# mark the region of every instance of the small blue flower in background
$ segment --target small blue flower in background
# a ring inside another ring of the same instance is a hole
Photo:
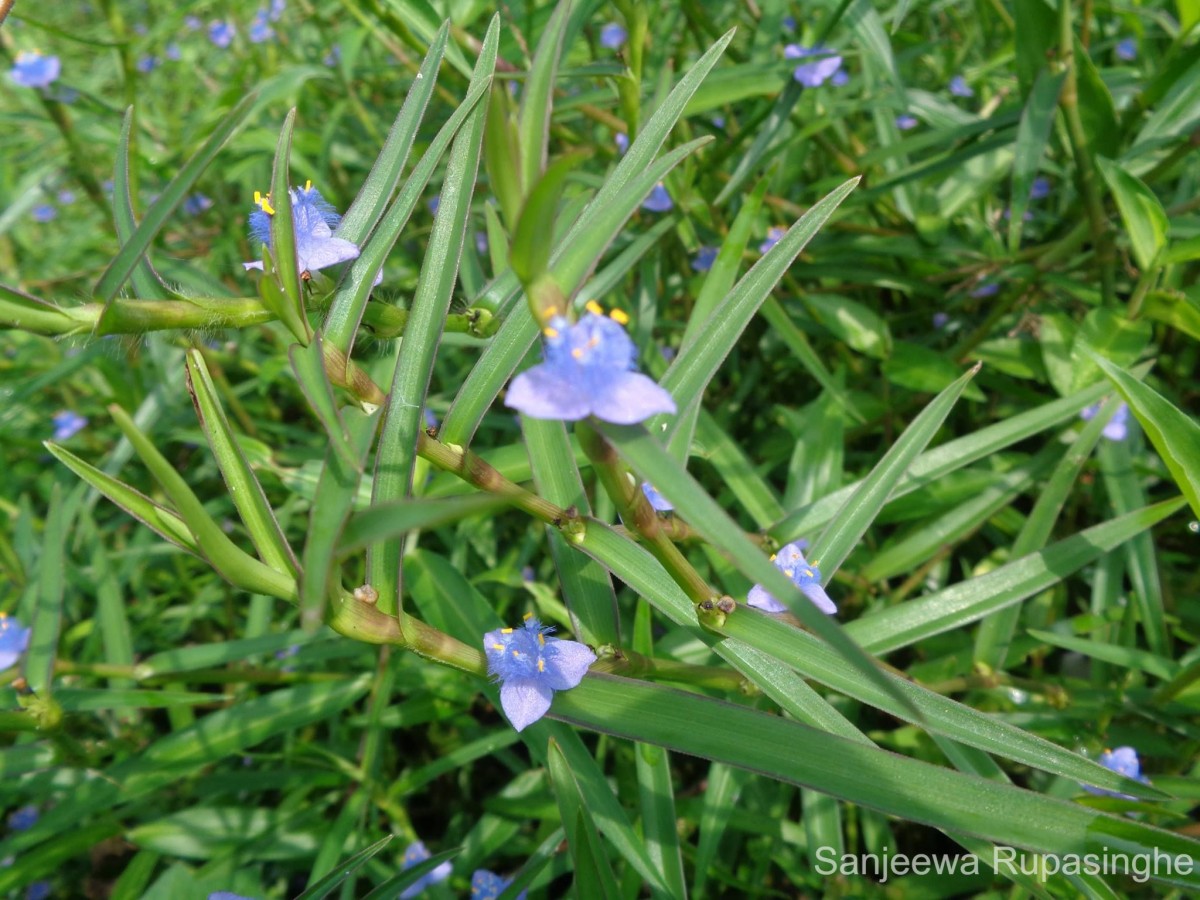
[[[208,900],[255,900],[252,898],[225,891],[211,892],[207,899]]]
[[[1115,749],[1103,751],[1098,761],[1103,766],[1123,776],[1140,782],[1149,785],[1150,781],[1140,770],[1140,764],[1135,748],[1124,746]],[[1084,784],[1083,789],[1089,793],[1100,796],[1110,796],[1123,799],[1134,800],[1133,796],[1103,789]]]
[[[976,298],[984,298],[993,296],[999,292],[1000,286],[999,282],[989,280],[982,283],[976,288],[970,292],[969,296]]]
[[[51,896],[52,891],[52,887],[49,881],[41,880],[30,884],[26,889],[25,900],[45,900]]]
[[[815,57],[813,61],[802,64],[795,68],[793,74],[794,79],[805,87],[816,88],[830,80],[834,85],[845,84],[846,75],[841,70],[843,59],[835,51],[823,46],[806,47],[796,44],[788,44],[783,51],[786,59],[797,59]],[[838,79],[839,72],[843,78]]]
[[[208,197],[201,193],[195,193],[186,198],[183,204],[183,211],[190,216],[197,216],[213,206],[213,201]]]
[[[701,246],[691,261],[691,267],[694,271],[701,272],[705,272],[710,271],[718,253],[718,249],[710,246]]]
[[[32,629],[22,626],[20,622],[4,613],[0,613],[0,671],[6,670],[15,664],[28,647]]]
[[[169,42],[164,49],[164,56],[167,60],[174,61],[179,61],[182,56],[182,52],[178,43],[174,42]]]
[[[39,820],[39,810],[36,805],[30,804],[18,809],[9,815],[8,820],[8,824],[11,829],[15,831],[25,831],[32,827]]]
[[[224,21],[218,20],[210,23],[208,30],[209,40],[216,46],[221,49],[228,48],[236,35],[236,31],[233,25]]]
[[[711,122],[714,127],[718,129],[724,129],[726,124],[726,120],[724,116],[720,115],[715,115],[711,118]]]
[[[423,417],[427,428],[431,428],[435,429],[439,427],[440,423],[438,418],[435,412],[426,406],[423,410]]]
[[[69,189],[63,189],[58,192],[57,197],[59,204],[64,205],[70,205],[74,203],[76,199],[76,195]]]
[[[656,511],[663,512],[667,512],[675,510],[672,503],[668,500],[655,488],[647,482],[643,482],[641,486],[643,493],[650,504]]]
[[[334,45],[322,60],[324,65],[331,68],[336,67],[342,58],[342,54],[340,45]]]
[[[915,117],[909,114],[901,114],[895,117],[895,125],[901,130],[910,130],[914,128],[919,124],[919,120]]]
[[[951,80],[949,84],[949,91],[953,96],[965,98],[969,98],[974,96],[974,91],[967,83],[965,79],[962,75],[955,75]]]
[[[772,559],[776,567],[784,573],[818,609],[827,614],[835,614],[838,609],[820,584],[821,575],[819,569],[805,560],[803,552],[806,542],[798,541],[784,545]],[[748,594],[747,603],[751,606],[770,612],[784,612],[789,608],[779,601],[759,585],[755,585]]]
[[[534,582],[536,579],[536,570],[530,565],[525,565],[521,571],[521,577],[523,581],[527,583]]]
[[[673,203],[669,194],[663,183],[658,182],[641,205],[642,209],[649,211],[658,213],[667,212],[673,209]]]
[[[59,78],[62,64],[57,56],[45,56],[38,50],[18,52],[15,62],[9,75],[16,84],[24,87],[37,88],[46,87]]]
[[[1050,181],[1046,177],[1039,176],[1032,183],[1029,194],[1030,199],[1038,200],[1049,196],[1051,189]]]
[[[357,258],[360,250],[353,242],[333,236],[332,230],[340,220],[340,216],[308,181],[304,189],[289,189],[289,195],[294,223],[296,258],[301,272],[312,272]],[[255,201],[259,208],[249,216],[251,238],[257,247],[265,243],[270,247],[270,223],[274,210],[270,205],[271,199],[256,192]],[[263,262],[259,260],[242,264],[247,269],[263,269]]]
[[[184,20],[184,25],[187,30],[192,31],[198,31],[204,27],[202,20],[198,17],[194,15],[187,15]]]
[[[790,32],[794,32],[797,26],[796,20],[794,16],[788,15],[782,19],[782,26]]]
[[[88,425],[88,418],[69,410],[65,410],[57,413],[53,416],[51,421],[54,426],[53,439],[60,441],[69,439]]]
[[[488,870],[478,869],[473,873],[471,881],[471,900],[495,900],[513,882],[511,878],[506,879]],[[517,900],[524,900],[528,892],[523,890],[517,894]]]
[[[159,66],[157,57],[149,54],[138,59],[136,67],[139,72],[146,73],[151,72]]]
[[[768,229],[766,237],[760,244],[758,249],[761,254],[765,254],[779,242],[787,234],[787,228],[780,226],[773,226]]]
[[[487,255],[489,250],[489,244],[486,231],[476,231],[474,234],[475,248],[480,255]]]
[[[136,35],[143,36],[148,35],[148,27],[145,23],[139,22],[132,27]]]
[[[578,685],[597,656],[583,643],[546,636],[554,629],[542,625],[534,616],[526,615],[523,625],[517,628],[505,628],[487,632],[483,639],[489,673],[501,683],[501,704],[514,728],[520,731],[537,721],[548,711],[555,691],[568,690]]]
[[[271,0],[268,17],[271,22],[279,21],[282,17],[286,9],[286,0]]]
[[[1124,441],[1128,435],[1128,423],[1130,411],[1128,405],[1122,401],[1102,431],[1102,435],[1110,441]],[[1083,409],[1080,413],[1080,417],[1085,420],[1091,420],[1099,413],[1101,406],[1099,402]]]
[[[587,314],[573,325],[565,317],[555,316],[545,330],[544,361],[516,376],[509,387],[505,404],[533,418],[575,421],[590,415],[615,424],[639,423],[655,413],[676,413],[675,401],[668,392],[647,376],[633,371],[636,348],[623,327],[628,320],[624,313],[614,309],[610,318],[604,316],[598,304],[590,302]]]
[[[600,43],[603,47],[614,50],[620,49],[626,42],[628,34],[625,28],[620,23],[608,23],[601,28],[600,35]]]
[[[248,32],[248,36],[251,43],[262,43],[269,40],[275,36],[275,31],[271,28],[268,18],[269,14],[267,8],[260,8],[255,15]]]
[[[1115,54],[1118,59],[1129,62],[1135,60],[1137,56],[1137,46],[1135,38],[1125,38],[1117,42],[1115,49]]]
[[[447,860],[422,876],[399,895],[404,900],[418,896],[427,886],[446,880],[451,875],[452,869],[451,861]],[[407,870],[429,859],[432,855],[421,840],[411,843],[406,849],[401,861],[402,870]]]
[[[43,223],[52,221],[57,218],[58,213],[57,208],[50,204],[38,204],[31,209],[31,216],[35,222],[41,222]]]
[[[933,314],[932,319],[932,324],[935,330],[942,330],[950,323],[950,315],[940,311]]]
[[[440,204],[440,195],[435,195],[427,201],[427,207],[432,215],[436,217]]]
[[[614,141],[620,154],[623,155],[627,152],[630,142],[629,137],[625,132],[617,132],[614,137]]]

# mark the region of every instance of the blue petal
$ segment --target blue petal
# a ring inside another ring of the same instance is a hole
[[[592,397],[592,412],[597,418],[616,424],[632,424],[640,422],[658,413],[675,413],[677,408],[671,394],[645,375],[631,372],[614,372],[608,381],[602,394]]]
[[[330,237],[319,240],[313,240],[303,247],[298,241],[297,248],[297,259],[301,271],[313,272],[334,265],[356,259],[359,255],[359,248],[352,242],[341,238]]]
[[[543,683],[553,690],[566,690],[576,687],[582,680],[591,665],[597,660],[597,656],[585,644],[575,641],[551,638],[555,653],[544,674]]]
[[[772,613],[783,612],[787,610],[786,606],[778,601],[760,585],[755,585],[748,594],[747,599],[747,604],[753,607]]]
[[[592,402],[579,382],[567,380],[546,364],[540,364],[514,377],[506,395],[505,404],[532,418],[574,421],[584,418],[592,412]]]
[[[827,614],[835,614],[837,610],[836,606],[819,583],[812,582],[799,585],[801,592],[823,612]]]
[[[505,682],[501,688],[501,704],[515,730],[519,732],[545,715],[551,705],[553,691],[549,686],[530,679],[514,679]]]

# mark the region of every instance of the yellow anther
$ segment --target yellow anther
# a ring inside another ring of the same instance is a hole
[[[545,664],[543,659],[539,658],[537,665],[539,673],[545,672]]]
[[[594,347],[599,344],[599,340],[598,336],[594,335],[587,341],[587,347]]]
[[[528,612],[524,614],[523,618],[526,622],[534,616],[531,612]]]
[[[552,327],[547,326],[547,327],[543,329],[543,333],[546,337],[551,338],[556,338],[559,334],[558,330]]]
[[[629,316],[624,311],[617,309],[613,309],[609,314],[610,318],[617,322],[619,324],[625,326],[629,321]]]
[[[254,201],[267,215],[273,215],[275,211],[270,204],[270,196],[269,192],[265,197],[258,191],[255,191],[254,197]]]
[[[512,654],[516,659],[520,659],[521,655],[519,651],[513,649]]]
[[[491,646],[496,650],[503,651],[506,647],[500,643],[495,643]]]
[[[576,348],[572,349],[571,353],[572,357],[578,360],[583,358],[584,352],[582,348]]]
[[[777,554],[771,554],[770,558],[768,559],[773,562],[777,558]]]
[[[512,628],[504,628],[500,630],[505,634],[509,634],[513,633],[514,629]]]
[[[815,567],[819,565],[819,563],[817,560],[813,560],[812,562],[811,560],[811,565]]]
[[[588,311],[598,315],[603,315],[603,309],[598,302],[591,300],[586,303],[585,307]]]
[[[811,569],[805,569],[804,572],[804,576],[810,578],[814,577],[813,572]]]
[[[305,191],[310,191],[312,188],[312,184],[311,180],[306,180],[305,189]]]
[[[794,569],[790,568],[786,568],[781,571],[791,579],[794,575]]]
[[[548,319],[557,315],[559,311],[556,305],[552,304],[545,309],[545,315]]]
[[[538,640],[540,645],[544,647],[545,643],[544,635],[540,633],[538,635]]]

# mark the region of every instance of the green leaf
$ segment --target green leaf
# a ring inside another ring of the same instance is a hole
[[[925,393],[938,393],[952,383],[961,375],[961,367],[953,362],[945,353],[906,341],[898,341],[893,345],[891,354],[882,365],[882,370],[889,382],[910,390]],[[966,398],[982,402],[985,398],[983,393],[975,384],[969,384],[962,394]]]
[[[1114,196],[1129,238],[1135,259],[1143,272],[1148,271],[1153,267],[1159,254],[1168,242],[1169,223],[1165,210],[1155,194],[1141,181],[1116,162],[1097,155],[1096,162]]]
[[[1024,109],[1017,132],[1013,162],[1013,170],[1008,232],[1009,252],[1015,254],[1019,248],[1025,213],[1028,208],[1031,189],[1045,152],[1055,118],[1061,91],[1066,75],[1065,71],[1052,74],[1048,68],[1039,72]],[[1041,0],[1029,0],[1042,6]]]
[[[1195,340],[1200,342],[1200,300],[1189,296],[1165,291],[1152,291],[1147,295],[1141,311],[1146,317],[1163,323],[1189,336]]]
[[[1120,129],[1112,96],[1091,59],[1087,50],[1075,35],[1073,57],[1076,77],[1077,105],[1084,130],[1088,138],[1088,151],[1099,157],[1115,157],[1120,147]]]
[[[1100,308],[1091,311],[1086,315],[1075,334],[1070,355],[1070,364],[1073,374],[1069,392],[1073,392],[1095,382],[1102,377],[1100,371],[1092,361],[1090,351],[1097,353],[1119,366],[1132,365],[1140,358],[1152,339],[1152,329],[1149,323],[1141,319],[1131,320],[1108,309]]]
[[[621,895],[596,825],[591,816],[585,797],[557,743],[551,739],[547,756],[550,776],[574,864],[575,886],[578,895],[606,900],[617,900]]]
[[[343,531],[337,546],[338,555],[346,556],[374,543],[394,540],[413,530],[438,527],[470,517],[492,513],[508,504],[506,497],[489,494],[476,494],[435,501],[424,498],[418,498],[373,504],[370,509],[352,516]]]
[[[38,565],[37,603],[31,625],[31,633],[22,671],[32,690],[43,698],[51,694],[62,621],[64,584],[65,548],[68,529],[73,516],[66,512],[61,485],[55,481],[51,489],[50,503],[41,544],[41,553]]]
[[[243,453],[222,408],[203,356],[198,350],[190,350],[186,357],[187,386],[200,422],[229,491],[230,496],[262,561],[277,571],[295,579],[299,573],[298,563],[260,484]]]
[[[1123,396],[1155,447],[1196,516],[1200,516],[1200,425],[1155,391],[1139,381],[1130,374],[1098,356],[1093,356],[1096,362]]]
[[[520,181],[526,197],[530,196],[534,185],[540,181],[546,168],[554,87],[564,43],[564,37],[572,5],[570,0],[563,0],[554,6],[554,11],[541,33],[531,66],[522,88],[517,132],[520,154],[519,165]]]
[[[510,253],[510,265],[524,286],[530,285],[545,274],[551,253],[551,244],[546,239],[547,234],[553,233],[558,206],[568,175],[585,158],[585,154],[571,154],[558,159],[546,171],[545,175],[532,183],[514,231]]]
[[[344,882],[360,868],[387,847],[396,835],[388,834],[337,865],[330,873],[314,883],[309,885],[306,890],[296,896],[295,900],[320,900]],[[443,861],[442,857],[453,858],[453,850],[439,855],[435,861],[432,857],[428,862],[432,863],[434,868]]]

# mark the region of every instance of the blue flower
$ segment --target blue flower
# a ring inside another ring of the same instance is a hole
[[[53,439],[58,441],[67,440],[88,425],[88,418],[69,410],[63,410],[52,416],[52,422],[54,426]]]
[[[663,512],[673,511],[673,504],[668,500],[655,488],[647,482],[643,482],[641,486],[643,493],[650,504],[656,511]]]
[[[286,9],[286,0],[271,0],[268,17],[271,22],[276,22],[282,17]]]
[[[159,64],[156,56],[151,55],[146,55],[137,60],[136,67],[139,72],[146,73],[152,72]]]
[[[31,883],[26,889],[25,900],[46,900],[51,896],[52,890],[52,886],[50,882],[46,880],[42,880]]]
[[[1000,286],[999,282],[990,280],[983,282],[968,294],[973,298],[984,298],[993,296],[999,292]]]
[[[439,420],[435,412],[426,406],[423,411],[423,415],[425,423],[428,428],[437,429],[439,426]]]
[[[8,816],[8,824],[11,829],[15,831],[25,831],[34,826],[39,818],[39,810],[36,805],[30,804],[16,810]]]
[[[784,573],[818,609],[827,614],[836,614],[837,608],[820,584],[821,575],[819,569],[806,561],[802,551],[807,545],[803,540],[784,545],[772,559],[778,569]],[[747,603],[751,606],[773,613],[786,611],[788,607],[776,599],[761,586],[756,584],[748,594]]]
[[[453,867],[448,859],[422,876],[399,895],[402,900],[408,900],[420,894],[427,886],[446,880],[451,874]],[[403,856],[401,865],[403,870],[409,869],[429,859],[432,855],[422,841],[418,840],[410,844],[406,849]]]
[[[210,23],[208,30],[208,35],[211,42],[216,46],[223,49],[229,47],[236,35],[236,31],[233,25],[221,20],[217,20]]]
[[[949,92],[954,96],[965,98],[969,98],[974,96],[974,91],[966,82],[965,78],[961,75],[955,75],[951,80],[949,84]]]
[[[1115,54],[1118,59],[1127,62],[1135,60],[1137,56],[1137,46],[1135,38],[1125,38],[1117,42],[1115,49]]]
[[[0,671],[6,670],[15,664],[28,647],[32,629],[24,627],[15,619],[0,612]]]
[[[513,879],[500,876],[488,870],[478,869],[473,873],[471,881],[471,900],[495,900],[511,884]],[[528,891],[523,890],[517,894],[516,900],[524,900]]]
[[[623,155],[627,152],[630,141],[628,134],[621,132],[615,132],[614,141],[620,154]]]
[[[483,644],[488,661],[488,672],[501,683],[501,704],[514,728],[520,731],[537,721],[548,711],[555,691],[568,690],[578,685],[597,656],[586,646],[579,642],[546,636],[554,629],[543,626],[533,615],[526,615],[523,625],[517,628],[502,628],[484,634]]]
[[[217,891],[209,894],[207,900],[255,900],[252,898],[226,891]]]
[[[19,52],[10,73],[11,78],[17,85],[33,88],[46,87],[59,78],[62,64],[57,56],[45,56],[38,50]]]
[[[663,183],[658,182],[641,205],[644,210],[658,213],[669,212],[673,207],[673,202]]]
[[[249,29],[248,36],[251,43],[262,43],[269,40],[275,36],[275,32],[270,26],[268,18],[269,14],[267,8],[260,8],[256,13]]]
[[[787,15],[782,20],[781,24],[788,32],[794,32],[797,26],[797,23],[795,17],[791,15]]]
[[[183,203],[183,211],[187,214],[193,216],[199,215],[213,206],[213,201],[208,197],[201,193],[196,193],[189,196]]]
[[[43,223],[52,221],[57,218],[58,212],[56,208],[50,204],[38,204],[31,209],[31,216],[34,221]]]
[[[822,46],[805,47],[797,44],[788,44],[784,50],[785,58],[796,59],[815,57],[813,61],[799,65],[794,69],[793,76],[795,80],[805,87],[812,88],[818,87],[832,79],[835,85],[845,83],[845,73],[841,71],[842,57],[829,48]],[[837,77],[840,72],[842,76],[840,82]]]
[[[332,231],[341,217],[308,181],[304,189],[289,189],[294,226],[296,257],[300,272],[309,273],[357,258],[360,250],[353,242],[333,236]],[[264,197],[256,191],[255,201],[259,209],[251,213],[249,220],[251,237],[257,246],[263,244],[272,245],[270,237],[270,223],[274,210],[270,204],[270,196]],[[263,269],[261,260],[244,263],[246,269]]]
[[[950,315],[944,312],[940,311],[934,313],[932,317],[932,324],[935,330],[943,330],[950,322]]]
[[[620,49],[627,40],[628,34],[625,28],[620,24],[615,22],[606,24],[601,28],[600,35],[600,43],[603,47],[614,50]]]
[[[181,49],[178,43],[174,42],[169,42],[164,49],[164,54],[165,58],[171,61],[177,61],[181,59],[182,55]]]
[[[759,252],[764,255],[781,240],[787,232],[787,228],[780,226],[773,226],[768,229],[766,237],[759,245]]]
[[[475,248],[480,255],[487,255],[489,250],[489,243],[486,231],[475,231],[474,236]]]
[[[197,31],[204,27],[201,19],[194,15],[189,15],[185,17],[184,22],[185,27],[190,31]]]
[[[1051,193],[1051,186],[1049,181],[1046,177],[1038,176],[1032,183],[1029,194],[1030,199],[1036,200],[1045,198]]]
[[[588,303],[588,313],[572,325],[565,317],[555,316],[543,332],[546,337],[543,362],[519,374],[510,384],[505,404],[533,418],[575,421],[590,415],[615,424],[634,424],[658,413],[675,413],[677,408],[670,394],[647,376],[633,371],[636,348],[622,326],[628,320],[624,313],[614,309],[611,319],[603,316],[599,304]]]
[[[706,272],[710,271],[718,253],[718,249],[710,246],[701,246],[691,261],[691,267],[694,271],[701,272]]]
[[[711,118],[711,122],[714,127],[718,129],[724,129],[727,121],[723,115],[715,115]]]
[[[1104,750],[1098,761],[1103,766],[1123,776],[1148,785],[1152,782],[1141,773],[1139,759],[1134,748],[1127,746],[1115,748],[1115,750]],[[1089,793],[1101,796],[1110,796],[1123,799],[1134,800],[1133,796],[1084,784],[1083,789]]]
[[[914,128],[919,124],[919,120],[915,117],[909,114],[901,114],[895,117],[895,125],[901,130],[910,130]]]
[[[1128,423],[1130,410],[1127,404],[1122,401],[1102,431],[1102,435],[1110,441],[1124,441],[1128,435]],[[1101,404],[1097,403],[1084,408],[1080,413],[1080,417],[1085,420],[1091,420],[1100,410]]]
[[[438,211],[440,207],[440,195],[434,195],[431,199],[427,201],[427,207],[432,215],[436,217]]]
[[[76,199],[76,195],[70,189],[63,189],[58,192],[57,197],[58,202],[62,205],[70,205],[74,203]]]

